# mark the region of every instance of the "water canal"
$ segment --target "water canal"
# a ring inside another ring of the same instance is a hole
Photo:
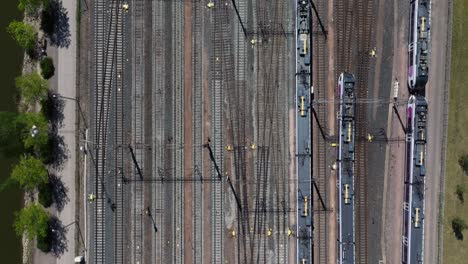
[[[0,61],[0,79],[2,82],[0,88],[0,111],[16,111],[16,107],[14,97],[14,78],[21,74],[21,68],[23,56],[22,51],[6,32],[7,25],[14,19],[20,20],[22,15],[17,9],[17,1],[2,1],[2,5],[0,9],[0,50],[1,54]],[[21,240],[14,234],[13,225],[14,212],[20,210],[22,203],[22,193],[17,189],[10,188],[0,193],[0,253],[1,263],[21,263]],[[12,166],[17,160],[0,155],[0,182],[3,182],[9,176]]]

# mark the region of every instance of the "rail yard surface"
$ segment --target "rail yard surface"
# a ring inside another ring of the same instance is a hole
[[[433,263],[441,253],[439,213],[439,193],[443,191],[444,145],[446,116],[446,50],[448,5],[442,0],[414,0],[413,5],[426,8],[410,20],[412,4],[403,1],[362,0],[95,0],[87,2],[82,28],[82,54],[80,82],[88,88],[79,92],[88,102],[84,107],[89,126],[83,141],[86,159],[83,189],[78,192],[86,199],[78,209],[85,224],[85,241],[77,241],[77,248],[85,248],[86,263],[321,263]]]

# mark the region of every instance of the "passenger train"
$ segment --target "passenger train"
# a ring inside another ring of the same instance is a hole
[[[296,253],[297,259],[296,263],[304,264],[313,263],[313,243],[312,239],[313,235],[313,217],[312,198],[311,171],[312,167],[311,156],[311,137],[310,132],[311,120],[310,109],[313,96],[311,82],[311,69],[310,28],[311,19],[310,4],[309,0],[296,0],[296,89],[295,100],[298,111],[296,115],[296,134],[297,138],[296,143],[297,154],[296,158],[297,174],[297,223],[296,227],[297,241]]]
[[[402,264],[419,263],[423,263],[424,243],[424,234],[423,230],[424,222],[425,192],[426,158],[427,118],[428,103],[424,96],[412,95],[409,99],[407,109],[406,153],[406,169],[405,182],[404,205],[403,239],[402,250]]]
[[[430,33],[430,0],[412,0],[411,3],[409,32],[408,59],[408,85],[411,93],[413,94],[424,95],[425,86],[429,77],[429,59],[430,51],[429,47]]]
[[[337,91],[340,99],[339,114],[339,140],[337,158],[338,156],[338,178],[339,212],[338,221],[339,229],[338,246],[339,250],[338,259],[338,264],[352,264],[355,260],[355,255],[354,198],[354,162],[355,134],[355,108],[356,104],[355,89],[356,80],[354,74],[342,73],[339,78]]]

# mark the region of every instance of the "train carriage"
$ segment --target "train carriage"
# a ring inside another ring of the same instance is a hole
[[[429,77],[429,59],[430,17],[430,0],[411,0],[410,24],[409,28],[408,63],[408,84],[411,94],[417,94],[424,95],[424,89]]]

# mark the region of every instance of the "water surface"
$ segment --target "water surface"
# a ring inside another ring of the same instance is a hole
[[[14,78],[21,74],[21,67],[23,55],[22,51],[6,32],[6,28],[10,21],[14,19],[21,20],[21,13],[16,9],[17,1],[2,1],[0,11],[0,49],[1,53],[0,64],[0,78],[1,82],[0,89],[0,111],[16,111],[16,107],[14,99]],[[6,263],[10,264],[21,263],[21,241],[15,234],[12,226],[13,220],[14,212],[20,210],[22,205],[22,193],[17,189],[8,189],[0,193],[0,263]],[[0,182],[3,182],[9,176],[12,165],[16,160],[11,158],[5,157],[0,154]]]

